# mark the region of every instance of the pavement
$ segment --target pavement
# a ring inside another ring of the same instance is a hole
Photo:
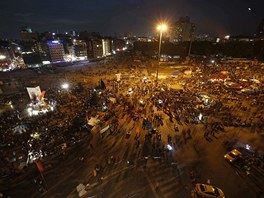
[[[147,142],[144,138],[147,131],[141,131],[140,142],[139,148],[134,138],[135,138],[137,128],[141,129],[142,119],[135,122],[131,120],[128,122],[128,116],[119,119],[120,132],[114,131],[113,135],[107,134],[101,136],[95,132],[92,135],[91,141],[85,141],[79,146],[73,149],[67,153],[65,159],[56,159],[52,161],[52,167],[43,173],[48,185],[48,192],[42,197],[54,197],[58,198],[63,197],[78,197],[76,186],[81,183],[85,184],[89,184],[85,197],[111,197],[115,198],[122,197],[162,197],[166,198],[175,197],[191,197],[191,192],[194,187],[190,174],[194,170],[196,174],[196,182],[206,183],[210,180],[210,184],[214,185],[222,189],[228,197],[234,198],[238,197],[253,198],[260,198],[263,194],[263,190],[262,186],[257,185],[251,180],[263,181],[263,174],[259,173],[257,177],[240,175],[232,166],[225,161],[223,156],[229,151],[224,147],[224,141],[238,140],[263,150],[263,138],[256,132],[252,133],[250,128],[236,127],[226,127],[224,132],[220,131],[213,136],[209,135],[209,139],[204,139],[204,134],[205,128],[203,124],[186,124],[178,125],[179,132],[174,133],[173,125],[177,122],[171,123],[168,116],[154,106],[154,113],[160,113],[163,117],[164,126],[156,127],[162,134],[162,142],[166,147],[167,135],[172,135],[174,139],[180,136],[180,142],[173,141],[172,151],[167,152],[163,152],[164,156],[159,160],[152,159],[155,153],[151,143]],[[28,175],[28,179],[18,184],[12,193],[12,197],[41,197],[32,181],[32,176]],[[51,75],[52,82],[48,81],[44,75],[39,75],[34,73],[31,78],[39,78],[39,82],[43,81],[44,88],[57,83],[55,75]],[[90,80],[95,83],[98,77],[90,77],[85,79],[85,74],[79,74],[75,76],[77,83],[79,76],[81,80]],[[93,172],[96,164],[100,164],[101,168],[98,176],[94,177]],[[191,129],[190,138],[183,138],[182,131]],[[112,156],[118,159],[116,163],[108,164],[107,159]],[[68,72],[66,78],[70,79],[75,75],[73,73]],[[131,135],[127,138],[126,133],[132,126]],[[85,158],[83,162],[78,159],[85,154]],[[151,113],[150,106],[147,106],[146,112]],[[120,116],[123,111],[121,106],[118,110]],[[65,75],[59,74],[60,78],[65,80]],[[66,68],[65,71],[70,71],[74,68]],[[35,172],[34,177],[39,173]],[[148,159],[144,160],[147,155]]]

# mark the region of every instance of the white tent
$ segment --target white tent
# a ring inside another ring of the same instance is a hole
[[[100,120],[95,117],[91,117],[88,121],[88,125],[93,126],[97,125],[100,121]]]
[[[100,134],[101,134],[105,133],[109,128],[110,130],[110,125],[107,125],[106,127],[101,130],[100,129]]]
[[[247,82],[247,80],[245,79],[238,79],[243,82]]]
[[[255,83],[260,84],[261,82],[259,80],[255,79],[251,79],[249,80]]]
[[[117,78],[118,83],[121,79],[121,73],[116,73],[118,74],[115,74]]]
[[[109,100],[113,103],[115,104],[116,102],[116,98],[110,97],[109,96]]]

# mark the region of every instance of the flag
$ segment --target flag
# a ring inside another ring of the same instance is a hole
[[[106,89],[106,86],[103,80],[102,79],[99,81],[99,85],[100,89]]]
[[[41,160],[39,158],[35,160],[34,161],[34,162],[36,165],[40,173],[44,172],[44,171]]]
[[[46,91],[42,91],[41,94],[41,98],[43,101]]]
[[[86,110],[86,119],[88,123],[89,121],[88,112]]]

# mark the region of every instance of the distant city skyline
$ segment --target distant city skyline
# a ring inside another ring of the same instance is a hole
[[[231,1],[225,0],[220,1],[190,0],[156,0],[152,1],[142,0],[107,0],[109,1],[97,0],[82,1],[58,0],[54,1],[50,0],[43,1],[29,0],[10,0],[0,2],[0,38],[16,39],[19,38],[19,32],[22,26],[30,27],[35,31],[42,32],[46,31],[53,32],[59,31],[60,33],[72,30],[83,31],[99,32],[103,35],[113,35],[116,33],[122,36],[124,32],[133,32],[134,35],[141,36],[148,36],[155,35],[155,26],[159,21],[163,20],[170,24],[174,24],[181,16],[189,16],[191,20],[196,26],[196,34],[204,33],[217,36],[245,34],[250,35],[254,34],[258,25],[264,17],[263,11],[264,3],[262,0],[248,1],[250,0],[235,0]]]

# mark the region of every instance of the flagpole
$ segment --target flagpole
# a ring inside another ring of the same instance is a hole
[[[48,187],[48,186],[43,174],[40,172],[39,172],[42,178],[42,179],[44,182],[46,189],[47,191]]]
[[[40,158],[39,158],[35,160],[34,159],[35,165],[36,165],[39,172],[43,181],[46,188],[47,190],[48,187],[45,179],[43,174],[41,173],[44,171]]]

